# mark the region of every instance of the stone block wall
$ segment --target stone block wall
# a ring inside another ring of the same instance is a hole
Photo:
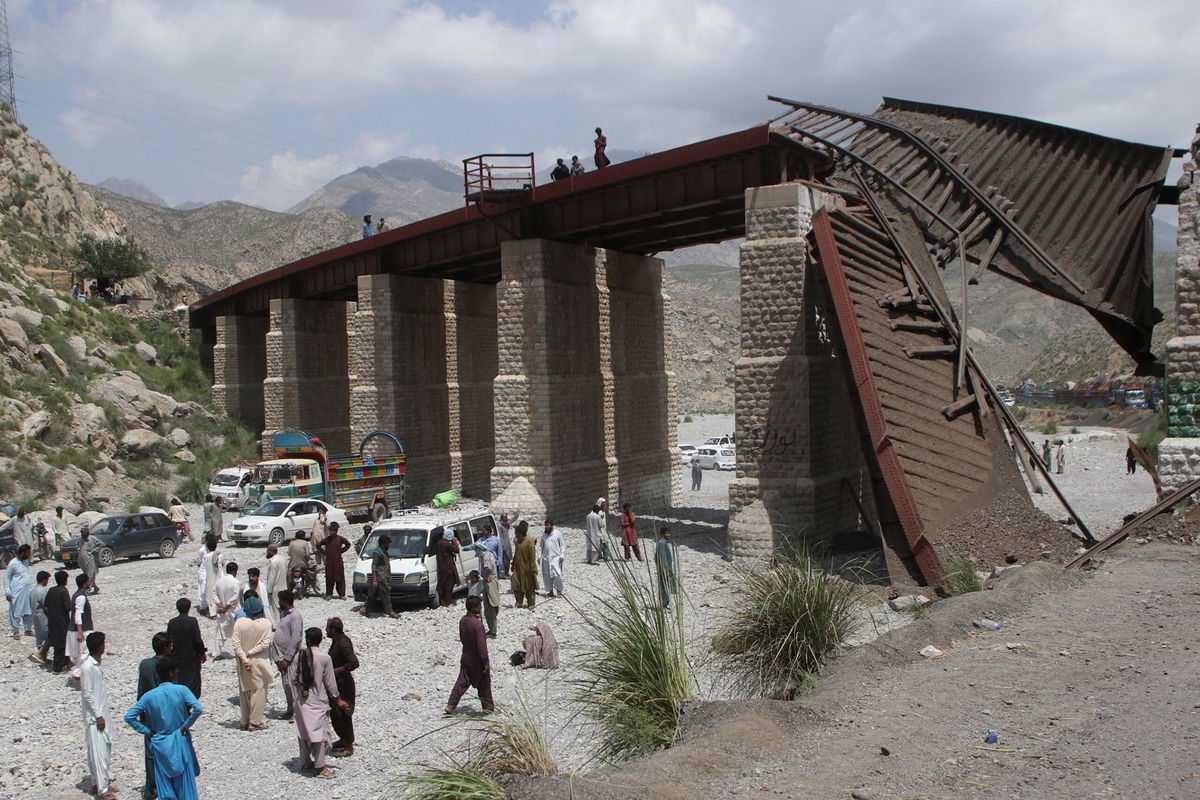
[[[738,470],[730,489],[730,552],[736,557],[754,557],[774,550],[782,536],[795,537],[811,547],[836,546],[838,535],[862,527],[853,493],[861,499],[869,487],[849,388],[826,328],[826,300],[816,284],[814,270],[810,270],[807,237],[811,229],[811,216],[831,198],[794,183],[746,190],[746,238],[741,249],[741,296],[740,355],[735,368],[735,402]]]
[[[1192,142],[1190,159],[1185,162],[1178,184],[1180,191],[1176,272],[1176,336],[1167,342],[1166,366],[1168,426],[1168,437],[1159,446],[1159,475],[1165,490],[1175,489],[1200,476],[1200,167],[1200,134]]]
[[[351,450],[350,434],[347,321],[353,305],[345,302],[301,299],[277,299],[271,301],[269,330],[266,335],[266,377],[263,382],[265,434],[288,427],[298,428],[321,437],[332,454],[348,454]],[[268,436],[264,436],[264,452],[269,452]]]
[[[448,360],[448,367],[453,370],[450,380],[452,469],[458,477],[455,486],[463,495],[485,499],[490,497],[490,475],[495,462],[495,437],[493,384],[498,370],[496,286],[452,281],[447,298],[447,327],[454,339],[453,358]]]
[[[266,376],[266,339],[268,320],[263,317],[223,316],[216,319],[216,342],[212,349],[213,368],[212,400],[229,415],[259,431],[264,428],[264,394],[263,381]]]

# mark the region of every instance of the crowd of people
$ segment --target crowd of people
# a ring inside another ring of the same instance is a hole
[[[142,797],[196,798],[199,766],[192,729],[202,713],[203,667],[209,661],[231,660],[237,676],[240,730],[247,732],[267,729],[267,689],[280,682],[287,708],[276,716],[294,726],[302,771],[322,779],[336,775],[326,760],[354,755],[355,672],[360,662],[341,617],[328,617],[322,627],[306,627],[287,579],[292,567],[320,558],[326,575],[325,596],[345,598],[345,554],[353,545],[340,533],[338,523],[319,519],[309,537],[302,533],[283,551],[270,544],[265,568],[249,567],[243,580],[238,562],[225,559],[220,503],[211,499],[205,503],[203,540],[195,555],[198,616],[192,614],[193,600],[182,596],[175,601],[176,615],[148,642],[152,653],[138,665],[137,702],[124,714],[124,721],[143,736],[145,773]],[[5,572],[5,591],[14,638],[32,637],[36,645],[31,657],[56,674],[68,671],[80,692],[86,761],[92,792],[102,800],[115,798],[117,788],[112,778],[109,691],[103,660],[108,641],[91,607],[98,570],[94,560],[74,576],[74,593],[68,569],[31,573],[29,544],[23,544]],[[468,689],[476,688],[483,712],[494,711],[488,642],[497,638],[502,580],[508,579],[516,607],[533,609],[544,586],[546,599],[564,594],[567,557],[564,536],[548,518],[536,544],[519,512],[513,520],[501,513],[496,531],[487,528],[474,544],[480,567],[463,581],[458,577],[458,539],[444,532],[437,547],[439,597],[444,606],[457,605],[456,589],[467,583],[466,613],[459,619],[459,673],[444,710],[451,715]],[[511,663],[527,668],[555,668],[558,664],[557,643],[548,623],[538,620],[526,633]],[[371,593],[359,612],[398,616],[391,606],[390,543],[384,535],[372,555]],[[607,543],[607,502],[601,497],[586,518],[587,565],[614,557]],[[663,527],[656,550],[662,603],[668,606],[675,581],[669,531]],[[619,518],[625,559],[642,559],[634,511],[626,503]],[[214,621],[215,651],[206,646],[199,617]],[[367,525],[360,542],[371,535]]]

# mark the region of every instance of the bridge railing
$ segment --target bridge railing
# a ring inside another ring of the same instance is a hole
[[[536,180],[534,153],[515,154],[487,153],[464,159],[464,198],[467,205],[484,201],[497,201],[516,196],[532,197],[535,190]]]

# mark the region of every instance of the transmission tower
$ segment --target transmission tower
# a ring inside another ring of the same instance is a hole
[[[18,120],[14,84],[14,77],[11,45],[9,39],[6,0],[0,0],[0,101],[7,106],[12,117]]]

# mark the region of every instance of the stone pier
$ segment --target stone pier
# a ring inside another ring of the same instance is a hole
[[[502,244],[502,281],[497,288],[498,372],[495,382],[495,466],[491,472],[492,505],[499,510],[521,509],[531,514],[582,518],[598,496],[606,496],[614,508],[627,501],[644,511],[668,507],[679,490],[672,375],[665,369],[664,342],[666,298],[662,290],[662,263],[657,259],[543,240],[522,240]]]
[[[836,545],[837,535],[861,527],[856,505],[848,495],[868,483],[850,392],[824,320],[829,319],[824,293],[808,263],[811,218],[830,197],[796,183],[746,190],[746,238],[741,247],[741,300],[740,355],[735,367],[735,420],[738,473],[730,486],[729,550],[734,557],[752,557],[769,553],[786,537],[816,549]]]
[[[345,302],[301,299],[277,299],[270,302],[269,330],[266,335],[266,376],[263,382],[265,432],[271,432],[290,427],[298,428],[322,438],[331,454],[351,453],[350,400],[348,369],[347,320],[353,305]]]
[[[213,400],[229,414],[257,431],[264,428],[264,391],[263,382],[266,375],[266,340],[268,320],[260,317],[225,316],[216,319],[216,342],[212,349],[214,383],[212,389]]]
[[[1169,492],[1200,476],[1200,166],[1200,134],[1192,142],[1190,158],[1184,163],[1179,185],[1178,246],[1176,268],[1175,306],[1176,332],[1166,347],[1166,365],[1168,437],[1160,444],[1158,470],[1165,491]]]

